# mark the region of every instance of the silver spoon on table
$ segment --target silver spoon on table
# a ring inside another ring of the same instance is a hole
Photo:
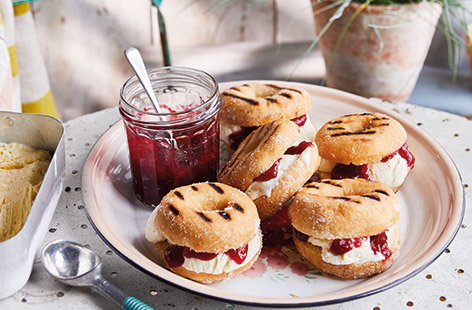
[[[56,240],[47,244],[42,250],[41,259],[44,266],[48,273],[58,280],[70,286],[91,287],[124,309],[129,310],[152,310],[154,309],[136,298],[128,295],[110,283],[102,277],[101,272],[102,264],[101,257],[96,254],[79,243],[63,240]]]

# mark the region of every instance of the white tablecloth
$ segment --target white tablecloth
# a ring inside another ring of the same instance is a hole
[[[61,238],[86,244],[103,258],[103,274],[114,284],[157,309],[187,309],[191,310],[234,309],[254,309],[250,307],[223,303],[190,294],[158,281],[132,267],[114,253],[97,235],[85,215],[81,191],[81,171],[87,155],[97,139],[114,123],[120,118],[117,109],[113,108],[84,116],[66,123],[66,151],[67,161],[65,183],[65,188],[56,210],[49,232],[44,243]],[[325,309],[472,309],[472,215],[467,211],[463,223],[455,239],[447,250],[430,266],[411,279],[387,291],[361,299],[342,304],[320,307]],[[450,155],[456,164],[463,178],[467,202],[471,199],[472,190],[468,184],[472,185],[472,122],[456,115],[402,103],[395,104],[383,103],[415,122],[436,139]],[[11,297],[0,301],[0,309],[110,309],[113,305],[103,297],[91,293],[86,289],[68,287],[52,279],[37,260],[30,279],[23,289]]]

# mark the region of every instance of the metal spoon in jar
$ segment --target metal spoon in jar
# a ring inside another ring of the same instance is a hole
[[[110,283],[102,277],[101,272],[102,264],[101,257],[96,254],[79,243],[63,240],[55,240],[46,245],[42,250],[41,259],[44,266],[48,273],[60,281],[68,285],[83,287],[91,287],[120,306],[122,308],[128,310],[153,310],[153,308],[147,305],[136,298],[128,295]]]
[[[152,105],[157,113],[162,113],[153,89],[149,78],[147,72],[145,65],[139,50],[134,47],[128,47],[124,52],[125,57],[128,61],[135,73],[137,77],[144,89],[150,100]]]
[[[153,89],[143,60],[139,50],[134,47],[128,47],[124,52],[125,57],[128,61],[131,66],[149,98],[153,107],[158,114],[162,113],[158,102]],[[177,144],[175,140],[171,131],[168,131],[170,143],[177,149]],[[162,117],[159,116],[159,119],[162,120]]]

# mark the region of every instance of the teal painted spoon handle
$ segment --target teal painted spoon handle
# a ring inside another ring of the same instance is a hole
[[[154,309],[138,299],[134,297],[130,296],[100,276],[95,278],[93,282],[93,286],[96,290],[109,299],[114,302],[122,308],[126,310],[154,310]]]

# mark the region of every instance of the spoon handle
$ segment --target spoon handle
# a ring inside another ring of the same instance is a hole
[[[133,47],[128,47],[124,52],[126,60],[127,59],[148,96],[151,101],[152,105],[157,113],[161,113],[159,105],[147,73],[147,71],[140,53],[139,50]]]
[[[134,297],[130,296],[129,296],[123,301],[122,305],[123,309],[128,310],[154,310],[154,309],[138,299]]]
[[[138,299],[134,297],[128,295],[102,277],[97,277],[93,282],[93,287],[106,297],[107,297],[119,305],[122,309],[129,310],[154,310],[154,309]]]

